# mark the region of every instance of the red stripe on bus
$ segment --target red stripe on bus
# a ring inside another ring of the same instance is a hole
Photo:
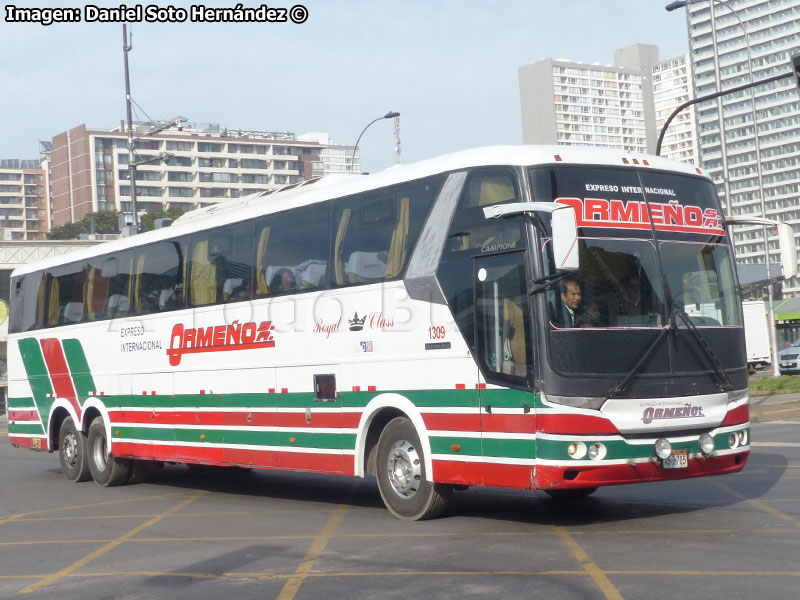
[[[360,390],[360,386],[352,386],[352,391],[357,392],[361,391]]]
[[[565,414],[555,414],[539,413],[537,416],[537,427],[539,431],[550,433],[575,434],[619,434],[619,430],[607,419],[585,415]]]
[[[25,421],[29,421],[33,420],[38,422],[40,418],[38,413],[36,410],[18,409],[9,409],[8,413],[8,417],[9,421],[20,420]]]
[[[40,341],[44,358],[49,372],[52,384],[56,397],[65,398],[73,407],[79,420],[81,416],[81,409],[77,399],[75,390],[63,350],[60,341],[54,338],[47,338]]]
[[[464,431],[477,432],[481,431],[481,416],[476,408],[474,414],[455,414],[433,413],[423,413],[422,418],[428,430],[436,430],[445,431],[449,430],[456,431]]]
[[[368,386],[368,391],[372,392],[377,391],[377,390],[376,386],[372,385]]]
[[[744,466],[750,451],[746,451],[741,453],[710,458],[690,459],[687,469],[663,469],[657,462],[642,462],[633,464],[600,466],[584,468],[541,465],[537,465],[535,482],[538,489],[557,489],[588,487],[599,485],[612,485],[672,480],[740,472]],[[564,479],[565,471],[577,471],[577,475],[570,473],[570,479]]]
[[[466,384],[462,383],[459,383],[455,384],[455,389],[459,389],[462,390],[466,389]]]
[[[49,450],[48,441],[46,437],[39,438],[17,437],[12,434],[9,434],[9,440],[12,445],[35,450],[40,450],[45,451]],[[39,443],[38,447],[34,445],[35,440]]]
[[[527,433],[534,433],[537,428],[537,416],[532,413],[522,413],[521,408],[519,414],[483,414],[481,418],[483,431],[487,432]]]
[[[749,404],[745,404],[729,411],[723,421],[721,426],[744,424],[749,421]]]

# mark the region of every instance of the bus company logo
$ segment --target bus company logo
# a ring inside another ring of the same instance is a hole
[[[372,312],[360,317],[355,311],[353,319],[348,319],[349,327],[350,331],[360,331],[367,327],[370,329],[389,329],[395,326],[393,319],[387,317],[381,312]]]
[[[648,407],[643,411],[642,422],[645,424],[649,424],[654,421],[668,419],[691,418],[705,417],[702,406],[696,406],[688,403],[678,407],[660,408]]]
[[[349,327],[350,331],[360,331],[362,330],[367,317],[366,316],[359,318],[357,313],[355,311],[353,319],[348,319]]]
[[[272,332],[274,328],[271,321],[264,321],[258,324],[254,322],[240,324],[237,319],[233,324],[194,328],[186,328],[182,323],[174,324],[170,338],[170,345],[166,352],[171,366],[178,366],[184,354],[244,350],[275,347],[275,343]]]
[[[327,340],[332,333],[338,333],[341,322],[341,318],[335,323],[327,323],[321,318],[316,321],[314,326],[313,333],[318,334],[324,335]]]
[[[724,235],[721,218],[716,209],[710,208],[703,209],[698,206],[679,203],[676,199],[666,203],[649,202],[649,211],[647,202],[586,198],[559,198],[554,202],[574,207],[576,214],[576,223],[578,227],[637,229],[649,230],[652,224],[655,230],[720,235]]]

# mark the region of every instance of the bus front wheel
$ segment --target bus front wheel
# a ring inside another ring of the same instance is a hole
[[[62,422],[59,432],[59,458],[63,474],[68,481],[73,482],[88,481],[91,477],[89,465],[86,436],[77,428],[72,417],[68,417]]]
[[[422,520],[436,517],[445,509],[452,492],[452,487],[445,484],[432,483],[426,479],[426,475],[423,452],[417,432],[410,420],[404,417],[397,417],[388,423],[380,435],[377,450],[377,477],[379,490],[385,505],[394,516],[407,520]]]
[[[89,427],[87,448],[90,472],[95,482],[104,487],[111,487],[126,483],[129,477],[130,461],[125,459],[116,458],[108,454],[107,450],[108,446],[105,426],[101,418],[96,418]]]

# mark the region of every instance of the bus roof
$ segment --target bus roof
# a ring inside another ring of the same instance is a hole
[[[395,166],[371,175],[332,175],[273,191],[266,191],[191,211],[180,217],[169,227],[105,243],[18,267],[11,273],[12,277],[119,251],[146,244],[265,215],[420,179],[429,176],[483,166],[530,166],[552,164],[572,164],[628,167],[670,171],[709,178],[707,174],[692,165],[652,155],[612,149],[576,146],[545,146],[520,145],[516,146],[492,146],[460,151],[402,166]]]

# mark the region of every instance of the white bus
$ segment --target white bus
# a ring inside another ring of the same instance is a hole
[[[461,152],[370,175],[326,178],[193,211],[166,228],[18,268],[12,276],[9,358],[9,439],[16,446],[59,453],[64,475],[71,481],[93,479],[103,487],[142,480],[154,462],[224,465],[376,477],[381,497],[395,517],[425,519],[441,513],[454,487],[479,485],[542,490],[553,496],[589,494],[599,486],[732,473],[743,469],[750,449],[746,358],[734,255],[713,184],[699,169],[661,158],[600,149],[522,146],[485,148]]]

